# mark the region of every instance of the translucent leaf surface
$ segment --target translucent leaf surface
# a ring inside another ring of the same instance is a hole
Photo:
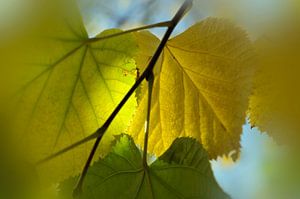
[[[300,64],[299,59],[300,53],[300,36],[299,17],[292,16],[285,19],[284,23],[277,24],[274,28],[269,28],[265,35],[256,41],[256,46],[259,56],[259,66],[255,77],[253,95],[251,96],[249,112],[250,120],[252,126],[257,127],[263,132],[267,132],[274,137],[280,142],[294,142],[299,143],[300,117],[300,106],[299,102],[300,98],[300,85],[299,78],[300,70],[299,68]]]
[[[154,69],[155,77],[153,97],[149,143],[149,152],[159,155],[165,151],[177,137],[186,136],[191,136],[198,139],[209,153],[210,158],[215,158],[219,155],[227,154],[233,150],[239,153],[240,143],[240,136],[245,119],[245,113],[247,108],[254,69],[253,64],[254,53],[251,42],[247,38],[243,31],[224,20],[210,18],[194,25],[183,33],[170,40],[167,44],[160,59]],[[157,45],[160,41],[149,33],[142,32],[136,34],[141,50],[137,59],[138,67],[142,69],[146,65]],[[144,127],[147,97],[145,90],[138,109],[129,131],[139,145],[143,143]]]
[[[29,157],[33,162],[37,161],[86,137],[97,130],[107,118],[135,81],[135,65],[133,57],[138,48],[132,34],[125,35],[103,40],[94,40],[87,35],[79,14],[72,4],[60,5],[49,3],[52,7],[42,12],[39,21],[32,28],[28,38],[23,43],[29,45],[21,48],[23,54],[18,62],[17,71],[19,89],[14,97],[16,108],[15,116],[16,138],[19,142],[19,146],[24,153],[25,157]],[[48,162],[38,167],[41,174],[45,174],[49,180],[59,180],[79,172],[87,159],[92,143],[87,143]],[[122,132],[128,124],[136,105],[135,99],[131,98],[118,115],[102,140],[100,150],[96,153],[104,155],[109,151],[113,132]],[[119,32],[119,30],[107,30],[95,37],[101,37]]]

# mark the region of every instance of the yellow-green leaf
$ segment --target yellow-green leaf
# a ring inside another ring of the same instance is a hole
[[[132,35],[128,34],[104,40],[90,40],[78,13],[71,9],[75,6],[67,3],[67,7],[59,5],[46,10],[39,22],[39,27],[33,26],[33,31],[29,34],[35,37],[26,41],[27,46],[23,48],[23,60],[17,61],[22,65],[18,65],[18,84],[21,85],[14,99],[17,103],[15,114],[16,138],[19,142],[19,146],[24,153],[25,157],[29,157],[31,161],[38,161],[88,136],[100,127],[129,89],[135,80],[135,64],[133,57],[138,48]],[[38,167],[41,175],[45,175],[53,182],[79,173],[87,159],[93,143],[90,142],[64,154]],[[97,154],[105,155],[110,150],[110,144],[113,134],[119,134],[125,129],[129,122],[136,106],[136,100],[132,97],[118,115],[104,136]],[[95,37],[99,37],[119,32],[119,30],[107,30]]]
[[[256,41],[256,46],[259,56],[259,66],[255,77],[253,93],[250,99],[249,116],[252,126],[258,127],[263,132],[267,132],[280,142],[294,142],[299,143],[300,117],[300,94],[300,84],[299,80],[300,68],[300,64],[299,60],[300,54],[300,36],[299,17],[295,18],[294,15],[291,17],[285,18],[283,22],[268,30],[265,35]]]
[[[224,20],[209,18],[193,26],[183,33],[170,40],[167,44],[160,59],[155,67],[155,77],[150,124],[149,151],[159,155],[163,153],[177,137],[188,136],[197,138],[208,152],[211,159],[219,155],[226,154],[233,150],[239,153],[240,143],[240,136],[245,119],[245,114],[248,104],[248,99],[250,92],[252,76],[254,71],[253,64],[254,54],[251,43],[244,32],[230,23]],[[128,131],[139,144],[143,145],[145,115],[147,99],[147,95],[145,92],[133,121]],[[143,68],[159,41],[147,33],[138,33],[136,36],[141,48],[140,54],[141,58],[137,59],[138,67]]]

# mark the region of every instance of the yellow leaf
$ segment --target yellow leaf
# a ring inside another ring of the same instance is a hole
[[[170,145],[175,138],[184,136],[197,138],[208,152],[211,158],[215,158],[219,155],[226,154],[235,149],[238,154],[240,146],[240,136],[245,119],[245,112],[247,108],[251,85],[251,81],[254,70],[252,65],[254,54],[251,43],[247,38],[244,32],[225,20],[209,18],[193,26],[183,33],[170,40],[167,44],[160,59],[154,69],[155,79],[150,124],[149,151],[158,155],[162,154]],[[129,129],[129,133],[134,137],[137,143],[143,144],[145,118],[147,98],[146,92],[139,105],[137,112]],[[143,68],[159,41],[148,33],[136,33],[141,50],[137,63],[139,68]]]
[[[251,125],[257,127],[263,132],[267,132],[274,137],[280,142],[294,142],[299,143],[300,117],[300,84],[299,80],[300,68],[299,69],[300,63],[299,59],[300,55],[300,36],[299,17],[295,18],[293,14],[293,17],[288,17],[282,20],[283,22],[268,30],[266,34],[256,42],[256,46],[259,56],[259,67],[255,76],[254,87],[253,94],[250,99],[249,113]]]
[[[80,17],[79,13],[73,10],[73,4],[67,4],[67,7],[55,4],[51,9],[45,9],[37,27],[33,25],[31,33],[34,37],[22,44],[23,55],[15,72],[18,79],[19,90],[15,96],[16,108],[14,113],[16,132],[15,137],[24,155],[34,162],[42,159],[88,136],[97,130],[105,121],[135,81],[135,63],[133,59],[134,55],[137,50],[137,45],[132,35],[128,34],[104,40],[92,40],[87,34]],[[57,181],[78,173],[82,170],[94,142],[89,142],[46,163],[39,165],[38,169],[42,177],[46,176],[48,181]],[[99,158],[99,154],[104,155],[109,151],[111,142],[114,134],[120,134],[127,127],[136,106],[136,100],[131,98],[115,119],[103,138],[95,157]],[[119,32],[119,30],[108,30],[95,37],[99,37]]]

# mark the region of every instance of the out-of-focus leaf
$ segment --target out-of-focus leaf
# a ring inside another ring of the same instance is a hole
[[[299,143],[300,117],[300,84],[299,80],[300,70],[300,63],[299,59],[300,55],[300,33],[299,18],[288,18],[288,20],[281,24],[278,24],[270,30],[262,37],[256,41],[256,45],[259,56],[259,66],[255,77],[253,94],[250,99],[249,115],[252,126],[258,127],[261,131],[266,132],[275,137],[277,141],[282,143],[289,142]]]
[[[18,145],[24,155],[34,162],[44,158],[88,136],[101,126],[135,81],[135,65],[133,57],[138,48],[132,35],[128,34],[108,39],[95,41],[88,37],[78,11],[72,1],[56,1],[49,4],[49,0],[43,7],[44,11],[40,12],[39,19],[31,25],[30,31],[22,43],[18,44],[21,48],[15,50],[13,56],[19,57],[15,63],[15,86],[19,88],[13,98],[15,108],[13,113],[15,132],[15,140],[19,141]],[[38,167],[39,173],[50,181],[57,181],[78,173],[82,168],[91,149],[91,143],[86,143]],[[114,132],[122,132],[128,124],[136,106],[136,100],[132,97],[118,115],[104,136],[97,154],[105,155],[109,151]],[[106,30],[95,38],[120,32],[120,30]]]

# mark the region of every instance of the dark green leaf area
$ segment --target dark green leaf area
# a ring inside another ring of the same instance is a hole
[[[127,135],[123,135],[118,137],[112,150],[105,158],[94,163],[90,168],[84,183],[81,199],[98,199],[102,198],[109,199],[198,199],[210,199],[229,198],[221,189],[214,178],[206,152],[197,140],[190,138],[177,138],[166,152],[152,163],[150,166],[143,166],[141,152],[136,146],[132,138]],[[73,178],[63,182],[60,188],[62,194],[71,196],[72,189],[75,185],[77,178]]]

